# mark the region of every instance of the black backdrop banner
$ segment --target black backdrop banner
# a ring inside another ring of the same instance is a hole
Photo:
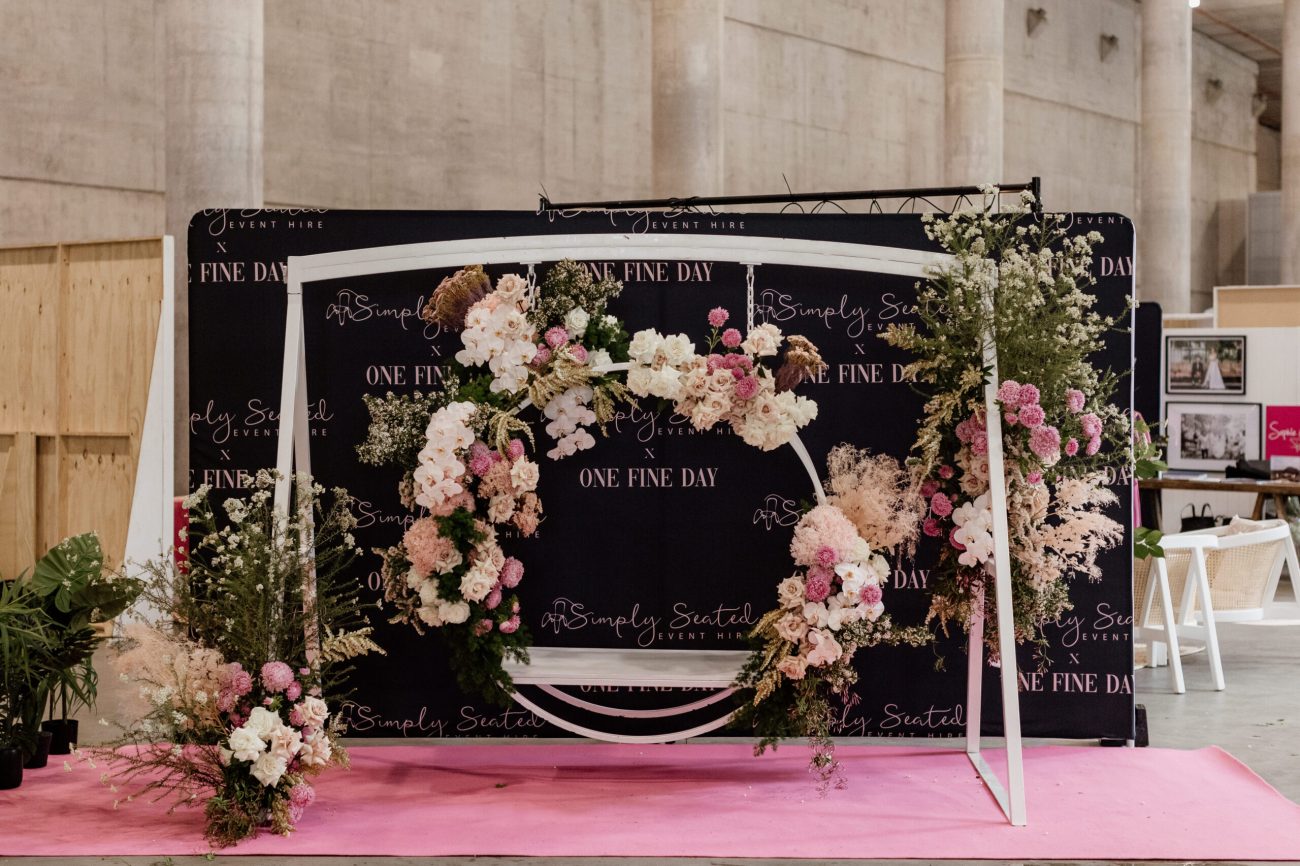
[[[812,482],[791,448],[761,453],[722,431],[701,433],[651,410],[625,412],[594,448],[556,463],[541,457],[545,520],[535,538],[502,541],[527,567],[520,589],[525,619],[538,645],[664,648],[743,648],[745,633],[775,601],[775,586],[792,571],[787,545],[802,502],[813,500]],[[523,235],[619,232],[739,234],[932,249],[917,215],[579,213],[327,211],[292,209],[201,212],[190,224],[190,484],[235,494],[258,469],[275,464],[285,312],[284,276],[287,256],[410,243]],[[361,395],[434,388],[460,341],[418,320],[425,298],[450,269],[405,272],[308,283],[303,292],[313,470],[321,484],[346,487],[358,499],[358,541],[367,549],[393,545],[413,518],[397,501],[397,472],[362,466],[355,455],[369,420]],[[877,337],[892,322],[906,321],[916,292],[912,278],[763,264],[755,269],[756,318],[815,341],[830,368],[800,391],[819,402],[819,416],[801,436],[819,470],[829,449],[842,441],[905,458],[915,431],[922,401],[899,377],[907,358]],[[1074,583],[1075,608],[1050,628],[1050,666],[1020,653],[1023,732],[1030,736],[1127,739],[1132,736],[1131,553],[1127,544],[1103,555],[1104,580]],[[437,637],[387,623],[382,611],[371,614],[387,656],[362,659],[345,713],[356,736],[454,737],[563,735],[524,709],[493,707],[459,693]],[[966,721],[964,638],[955,634],[926,649],[880,647],[859,652],[859,701],[843,710],[837,725],[839,735],[961,736]],[[745,268],[728,262],[645,261],[583,263],[624,282],[623,295],[610,306],[633,331],[648,327],[703,336],[707,310],[720,305],[744,322]],[[1094,261],[1100,310],[1121,312],[1132,286],[1133,230],[1128,218],[1109,214],[1071,214],[1071,231],[1103,233]],[[927,577],[938,551],[927,538],[913,559],[898,561],[884,602],[898,623],[921,623],[928,607]],[[683,701],[648,689],[601,689],[601,703],[652,706]],[[1002,727],[996,670],[986,667],[983,729],[993,735]],[[1115,333],[1099,363],[1129,371],[1132,354],[1131,334]],[[368,597],[380,598],[377,556],[366,556],[358,572]],[[1130,477],[1114,478],[1121,499],[1111,516],[1131,526]],[[1126,379],[1116,401],[1127,409],[1132,396]],[[493,266],[493,278],[523,267]]]

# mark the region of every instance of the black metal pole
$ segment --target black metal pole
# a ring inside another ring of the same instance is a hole
[[[539,212],[578,210],[646,210],[664,208],[678,209],[695,207],[767,204],[791,204],[807,202],[895,199],[974,196],[983,194],[979,186],[952,186],[946,187],[912,188],[827,192],[721,196],[698,196],[673,198],[552,203],[545,194],[539,196]],[[1031,191],[1035,198],[1035,209],[1041,209],[1041,179],[1037,176],[1025,183],[1002,184],[998,187],[1001,192]]]

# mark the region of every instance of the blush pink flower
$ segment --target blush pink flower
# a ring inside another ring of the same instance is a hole
[[[823,570],[811,569],[805,581],[805,597],[811,602],[819,602],[824,600],[830,595],[830,582]]]
[[[509,457],[512,461],[517,460],[524,456],[525,452],[525,447],[523,442],[519,439],[515,438],[510,440],[508,447],[508,451]]]
[[[499,631],[505,634],[512,634],[516,632],[520,626],[520,619],[517,614],[499,625]]]
[[[1067,440],[1064,448],[1065,454],[1072,457],[1078,453],[1080,447],[1077,438],[1072,437]]]
[[[721,340],[723,346],[730,349],[734,349],[740,346],[743,341],[743,338],[739,330],[734,328],[728,328],[722,333]]]
[[[492,630],[493,626],[493,620],[484,618],[475,625],[474,632],[475,636],[483,636]]]
[[[296,705],[290,709],[289,716],[289,721],[292,726],[297,727],[301,727],[305,724],[305,719],[300,705]]]
[[[708,314],[708,323],[715,328],[720,328],[725,324],[729,317],[729,313],[725,308],[719,307],[714,307]]]
[[[501,585],[507,588],[515,588],[520,582],[524,573],[524,567],[521,561],[513,557],[508,557],[503,564],[501,569],[499,578]]]
[[[1020,423],[1029,428],[1033,429],[1043,424],[1045,420],[1045,413],[1041,406],[1036,403],[1032,403],[1023,406],[1019,411],[1019,419]]]
[[[1018,422],[1019,418],[1016,412],[1006,412],[1004,415],[1004,421],[1009,425],[1013,426]]]
[[[295,701],[302,695],[302,687],[300,683],[295,680],[286,688],[285,693],[286,698],[291,701]]]
[[[1029,473],[1026,477],[1026,482],[1031,485],[1036,485],[1042,482],[1043,475],[1041,471],[1036,470]]]
[[[974,455],[981,456],[988,453],[988,438],[987,433],[981,430],[973,435],[970,441],[971,450]]]
[[[568,348],[573,358],[579,363],[586,363],[588,356],[587,350],[583,346],[576,344]]]
[[[225,666],[219,673],[218,680],[223,689],[227,689],[236,697],[247,694],[252,690],[253,684],[251,675],[246,671],[244,671],[239,663],[235,662]]]
[[[997,392],[997,398],[1006,408],[1014,408],[1019,405],[1021,385],[1014,380],[1003,380]]]
[[[555,349],[565,344],[569,339],[569,334],[563,327],[555,326],[545,331],[544,338],[548,346]]]
[[[934,494],[930,501],[930,508],[934,515],[940,518],[945,518],[952,514],[953,510],[953,506],[950,500],[945,494],[940,492]]]
[[[537,346],[537,352],[530,363],[535,367],[540,368],[550,361],[552,354],[550,348],[544,345]]]
[[[941,479],[948,480],[954,476],[954,468],[948,465],[941,465],[938,470],[938,474]]]
[[[940,485],[935,479],[927,479],[922,485],[920,489],[922,497],[928,500],[938,492]]]
[[[1087,456],[1093,456],[1098,452],[1101,446],[1101,441],[1100,437],[1092,437],[1088,443],[1085,452]]]
[[[949,542],[952,547],[963,552],[966,549],[964,545],[959,542],[955,539],[955,535],[961,527],[957,526],[953,526],[949,533]]]
[[[870,606],[878,604],[883,598],[883,592],[881,588],[878,584],[873,583],[865,585],[860,592],[860,598],[862,602]]]
[[[1080,416],[1080,422],[1083,433],[1090,438],[1095,438],[1101,435],[1103,425],[1098,416],[1093,413],[1088,413]]]
[[[1034,454],[1045,461],[1054,459],[1058,457],[1061,443],[1059,431],[1054,427],[1044,425],[1036,428],[1032,431],[1030,438],[1030,447]]]
[[[305,808],[311,805],[315,799],[315,792],[312,786],[304,782],[300,782],[292,787],[289,794],[290,803],[300,808]]]
[[[403,536],[403,543],[412,566],[422,575],[426,576],[446,572],[460,564],[462,558],[454,543],[441,535],[436,520],[429,518],[420,518],[413,523]],[[490,466],[491,462],[490,457],[484,456],[474,460],[484,459]]]
[[[469,469],[472,474],[477,477],[482,477],[489,472],[493,464],[491,457],[487,454],[482,454],[477,456],[472,457],[469,462]]]
[[[828,546],[821,546],[816,553],[816,565],[826,568],[833,566],[838,562],[838,555],[835,549]]]
[[[1021,406],[1035,405],[1039,403],[1041,395],[1039,390],[1035,385],[1029,384],[1023,384],[1020,389],[1019,398],[1019,402]]]
[[[1068,389],[1066,392],[1066,404],[1067,408],[1071,413],[1076,414],[1082,411],[1085,405],[1086,400],[1085,395],[1081,390],[1075,389]]]
[[[737,369],[735,372],[741,376],[735,382],[734,391],[735,395],[738,399],[745,400],[751,400],[757,395],[759,388],[758,380],[751,376],[744,375],[743,371]]]
[[[494,610],[499,606],[502,600],[502,589],[498,584],[489,594],[484,600],[484,606],[489,610]]]
[[[260,673],[262,682],[267,691],[274,693],[285,691],[295,680],[293,669],[285,663],[280,661],[272,661],[263,665]]]
[[[925,520],[923,524],[923,530],[924,534],[930,537],[939,537],[943,532],[938,521],[935,518],[931,517]]]

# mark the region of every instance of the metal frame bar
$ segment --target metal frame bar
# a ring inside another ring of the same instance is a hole
[[[370,248],[287,258],[288,299],[277,466],[281,474],[274,501],[287,512],[290,499],[290,479],[295,462],[301,472],[310,472],[310,432],[307,420],[307,391],[302,294],[304,283],[353,276],[463,266],[466,262],[534,264],[566,257],[629,260],[654,258],[776,264],[925,277],[929,268],[953,261],[950,255],[889,247],[783,238],[699,235],[581,234],[487,238]],[[1026,825],[1023,760],[1010,581],[1010,564],[1003,465],[1001,416],[996,404],[997,354],[991,334],[985,344],[985,364],[993,371],[985,393],[989,430],[989,454],[995,549],[995,601],[1000,633],[1001,687],[1010,795],[980,753],[980,711],[982,700],[983,616],[971,622],[966,753],[1012,826]],[[603,739],[611,736],[561,719],[517,692],[512,696],[521,705],[563,729],[584,736]],[[621,742],[647,743],[689,738],[717,729],[729,721],[730,716],[670,736],[622,737]]]

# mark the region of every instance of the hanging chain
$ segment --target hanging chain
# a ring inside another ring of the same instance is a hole
[[[754,329],[755,304],[754,289],[755,276],[754,271],[754,264],[746,264],[747,270],[746,280],[747,294],[746,308],[747,314],[746,318],[747,324],[747,334]]]
[[[535,263],[527,263],[528,270],[527,275],[527,280],[528,286],[526,294],[526,301],[528,309],[532,309],[534,305],[536,292],[536,282]]]

